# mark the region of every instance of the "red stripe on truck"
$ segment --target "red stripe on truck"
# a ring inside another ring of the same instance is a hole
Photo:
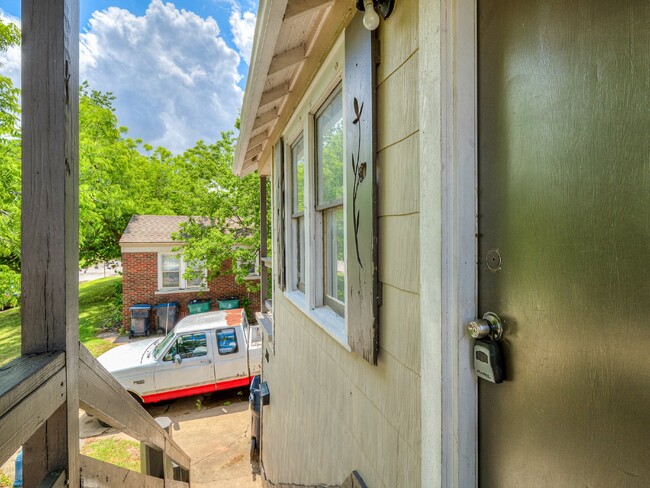
[[[249,386],[253,377],[244,377],[231,380],[194,387],[168,391],[142,396],[143,403],[153,403],[189,396],[211,393],[217,391],[225,390],[240,387]]]

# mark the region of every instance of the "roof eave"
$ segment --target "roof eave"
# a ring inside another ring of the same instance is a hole
[[[288,0],[269,0],[260,2],[260,9],[257,20],[251,62],[246,85],[240,120],[240,132],[234,155],[233,173],[239,176],[244,176],[258,168],[244,168],[244,159],[256,116],[256,112],[260,102],[272,58],[281,29]]]

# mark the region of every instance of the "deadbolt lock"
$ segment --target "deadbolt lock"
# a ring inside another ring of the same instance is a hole
[[[475,339],[480,339],[488,337],[493,341],[499,341],[503,334],[503,326],[499,317],[495,314],[491,312],[488,312],[484,314],[482,319],[478,319],[473,321],[468,324],[468,331],[471,337]]]

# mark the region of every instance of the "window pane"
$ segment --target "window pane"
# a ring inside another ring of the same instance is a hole
[[[162,285],[164,288],[173,287],[180,287],[180,271],[172,272],[167,272],[163,271],[162,276]]]
[[[188,359],[194,357],[198,357],[207,355],[207,342],[205,334],[193,334],[179,337],[174,345],[170,348],[169,352],[165,355],[164,360],[169,361],[173,360],[174,356],[178,354],[183,359]]]
[[[299,285],[304,285],[305,279],[305,224],[304,217],[300,217],[296,219],[297,221],[297,228],[296,232],[297,244],[296,248],[298,253],[296,267],[297,272],[296,281]]]
[[[200,273],[196,278],[189,279],[185,282],[187,287],[199,287],[203,284],[204,280],[204,271],[203,264],[199,264],[192,267],[188,266],[188,269],[191,269],[193,273]]]
[[[162,255],[162,271],[180,271],[180,258],[176,255]]]
[[[328,103],[324,109],[317,115],[316,122],[317,167],[318,179],[318,204],[324,204],[338,201],[343,199],[343,125],[342,96],[340,90]]]
[[[224,329],[217,332],[217,336],[218,350],[220,355],[232,354],[238,352],[238,347],[235,329]]]
[[[292,196],[293,204],[293,213],[302,212],[304,209],[304,148],[303,139],[301,136],[291,149],[292,173],[293,187]]]
[[[343,303],[345,300],[345,291],[344,280],[345,272],[344,249],[344,232],[343,207],[338,207],[324,213],[324,226],[325,234],[324,238],[325,266],[325,294]]]

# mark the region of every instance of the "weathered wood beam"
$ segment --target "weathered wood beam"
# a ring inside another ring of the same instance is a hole
[[[274,102],[286,96],[290,93],[290,87],[289,83],[283,83],[283,84],[267,91],[263,92],[261,97],[259,106],[262,107]]]
[[[0,417],[4,416],[7,412],[13,408],[65,366],[65,354],[61,352],[52,352],[34,355],[21,356],[0,369]],[[41,408],[39,405],[35,405],[35,409]]]
[[[245,161],[251,159],[255,156],[261,153],[262,149],[262,144],[258,144],[257,146],[253,147],[246,152],[244,159]]]
[[[4,463],[12,455],[24,444],[33,437],[34,433],[38,431],[55,412],[62,410],[66,399],[66,374],[65,369],[61,368],[30,393],[24,397],[0,418],[0,464]],[[32,487],[36,487],[46,475],[46,473],[30,483]]]
[[[41,483],[39,484],[37,488],[67,488],[66,481],[66,475],[65,471],[54,471],[49,473],[48,473]]]
[[[268,137],[268,135],[266,131],[253,137],[249,140],[249,147],[253,147],[258,145],[266,141]]]
[[[272,59],[269,69],[268,75],[271,75],[302,62],[306,59],[306,45],[302,44],[302,45],[274,56]]]
[[[84,346],[81,346],[80,357],[79,392],[80,397],[79,404],[85,411],[140,441],[158,449],[165,450],[170,458],[185,469],[190,469],[190,458],[165,432],[149,414],[101,365]]]
[[[331,3],[332,0],[289,0],[286,7],[284,19],[287,20],[297,16],[305,14],[317,9],[323,8],[325,6]]]
[[[278,118],[278,110],[279,109],[275,108],[262,114],[257,117],[253,126],[253,131],[263,126],[268,124]]]
[[[78,457],[79,453],[77,376],[78,372],[78,182],[79,30],[79,0],[22,0],[22,247],[22,317],[21,346],[23,355],[51,351],[66,351],[66,365],[63,382],[67,387],[65,395],[66,405],[56,410],[51,418],[24,444],[24,488],[35,488],[49,472],[66,469],[69,486],[79,486]]]
[[[121,487],[128,488],[136,487],[141,488],[165,488],[165,480],[149,476],[82,455],[80,457],[80,473],[84,488],[106,488],[104,487],[119,488]],[[182,488],[189,488],[189,483],[176,482],[175,486]]]

